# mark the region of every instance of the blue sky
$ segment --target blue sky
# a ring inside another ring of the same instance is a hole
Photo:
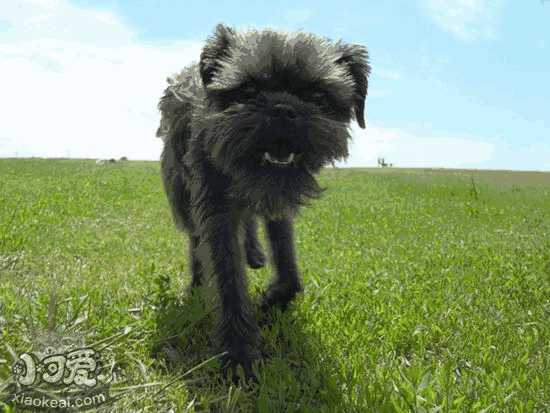
[[[459,167],[497,169],[533,169],[550,171],[550,2],[501,0],[327,1],[240,2],[236,1],[178,1],[0,0],[0,88],[4,93],[0,100],[0,113],[7,114],[0,122],[0,156],[46,156],[158,158],[161,143],[153,137],[159,115],[155,107],[166,77],[197,57],[204,40],[218,21],[240,28],[269,26],[285,30],[301,29],[336,39],[363,44],[369,49],[373,69],[366,112],[367,130],[352,127],[354,139],[348,166],[373,166],[381,155],[397,166]]]

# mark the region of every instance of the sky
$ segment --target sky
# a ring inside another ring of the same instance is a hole
[[[537,0],[389,0],[306,1],[132,0],[0,0],[0,157],[46,157],[159,159],[162,141],[154,136],[160,117],[156,104],[165,86],[166,77],[199,58],[201,47],[219,21],[239,29],[269,27],[286,31],[301,30],[338,40],[366,45],[372,68],[365,114],[368,127],[364,130],[353,124],[349,159],[339,166],[375,166],[379,156],[399,167],[438,167],[550,171],[550,3]]]

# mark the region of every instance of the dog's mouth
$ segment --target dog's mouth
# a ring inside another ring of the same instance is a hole
[[[285,166],[289,165],[294,161],[295,157],[295,153],[293,152],[290,153],[286,156],[277,156],[266,151],[263,156],[263,160],[271,164],[277,165],[280,166]]]

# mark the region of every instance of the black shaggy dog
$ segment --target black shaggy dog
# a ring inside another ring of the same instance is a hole
[[[162,119],[157,135],[164,139],[164,148],[161,161],[163,182],[177,225],[189,234],[193,286],[200,285],[204,277],[215,277],[221,300],[220,344],[225,353],[222,362],[223,373],[231,371],[235,378],[236,366],[241,365],[247,377],[252,375],[252,362],[259,357],[257,349],[258,329],[247,291],[244,262],[254,269],[263,266],[266,260],[257,236],[257,217],[264,218],[276,275],[262,300],[262,310],[278,305],[283,310],[301,289],[293,242],[293,219],[300,205],[322,192],[314,176],[324,165],[348,157],[349,121],[353,119],[364,129],[364,108],[370,68],[366,49],[361,46],[335,42],[302,32],[288,34],[270,30],[239,32],[219,24],[213,36],[207,40],[198,63],[188,67],[172,78],[159,103]]]

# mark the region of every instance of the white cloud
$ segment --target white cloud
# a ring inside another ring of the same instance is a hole
[[[491,160],[495,149],[492,143],[469,137],[455,137],[441,136],[419,137],[400,129],[383,127],[369,124],[365,130],[360,129],[355,123],[352,127],[353,142],[350,148],[350,156],[348,161],[339,165],[352,167],[363,166],[375,166],[378,157],[383,157],[388,161],[399,167],[448,167],[452,168],[469,167],[479,167],[486,162]]]
[[[136,40],[132,31],[116,16],[109,12],[76,7],[64,0],[39,1],[35,0],[19,0],[2,6],[0,19],[8,22],[8,30],[0,34],[0,88],[2,95],[0,110],[2,117],[0,132],[0,156],[24,155],[29,156],[113,157],[126,156],[132,159],[154,159],[159,157],[161,142],[154,137],[159,117],[156,106],[168,76],[199,56],[201,44],[197,42],[174,42],[167,44],[147,44]]]
[[[402,75],[400,71],[394,69],[378,68],[379,69],[373,68],[372,71],[372,76],[377,76],[381,78],[382,79],[393,81],[401,80],[402,79]]]
[[[495,31],[495,21],[502,4],[502,0],[422,0],[424,9],[430,18],[442,29],[452,34],[460,40],[474,40],[480,38],[493,38],[496,36]]]
[[[284,13],[284,18],[289,24],[294,25],[301,24],[311,19],[313,12],[308,9],[304,9],[298,8],[296,9],[290,9]]]

